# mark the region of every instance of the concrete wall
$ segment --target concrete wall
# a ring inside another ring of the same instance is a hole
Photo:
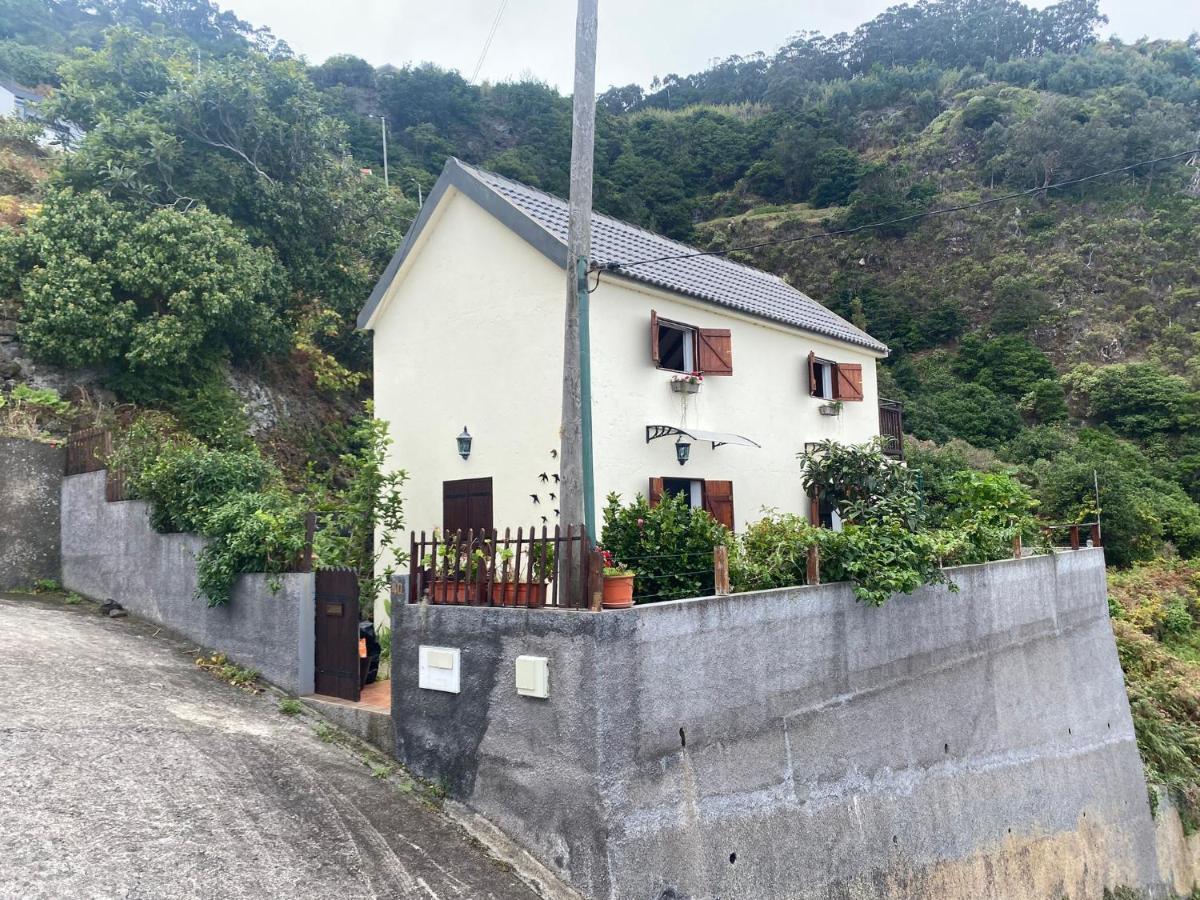
[[[930,587],[876,609],[857,604],[846,584],[681,601],[604,614],[396,605],[393,692],[398,757],[423,776],[445,778],[451,794],[496,823],[588,896],[608,898],[1026,898],[1098,898],[1105,886],[1127,885],[1161,892],[1168,877],[1156,857],[1154,827],[1108,615],[1103,551],[1082,551],[951,570],[962,592]],[[417,688],[417,647],[423,644],[461,648],[462,692],[456,695]],[[550,699],[519,698],[513,684],[514,658],[523,653],[550,658]]]
[[[158,534],[149,525],[149,504],[139,501],[107,503],[104,496],[105,471],[63,478],[62,493],[62,581],[66,587],[96,599],[113,599],[138,615],[161,624],[209,648],[222,652],[235,662],[257,669],[263,677],[291,693],[312,693],[315,598],[314,575],[297,573],[278,575],[279,591],[271,590],[272,575],[241,575],[226,607],[210,608],[197,593],[195,559],[204,546],[203,538],[190,534]]]
[[[61,573],[59,543],[60,521],[60,491],[65,462],[65,449],[44,443],[10,438],[0,438],[0,591],[28,588],[41,579],[59,580]]]

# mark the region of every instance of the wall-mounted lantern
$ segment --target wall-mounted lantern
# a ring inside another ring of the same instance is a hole
[[[684,435],[680,433],[675,444],[676,455],[678,461],[681,466],[689,460],[691,443],[686,441]]]
[[[459,455],[465,460],[470,456],[473,438],[465,425],[462,432],[457,438],[457,446]]]

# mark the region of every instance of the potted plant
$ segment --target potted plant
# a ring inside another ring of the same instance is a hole
[[[690,394],[698,393],[703,382],[703,375],[699,372],[678,374],[671,377],[671,390],[677,393]]]
[[[819,411],[821,415],[828,416],[839,416],[843,407],[843,403],[840,399],[832,402],[823,404],[819,406]]]
[[[527,606],[538,607],[544,605],[546,585],[554,576],[554,547],[547,544],[532,551],[532,580],[522,580],[522,569],[529,565],[529,556],[510,567],[515,554],[511,548],[502,548],[497,551],[498,566],[492,577],[497,585],[493,592],[494,604],[502,606]]]
[[[632,607],[635,572],[615,565],[611,553],[605,549],[601,551],[604,561],[602,606],[606,609],[626,609]]]
[[[444,544],[437,548],[436,554],[427,554],[422,561],[422,567],[431,574],[429,592],[431,601],[436,604],[464,604],[479,590],[476,581],[480,565],[486,566],[487,555],[481,547],[467,553],[465,548],[456,545]]]

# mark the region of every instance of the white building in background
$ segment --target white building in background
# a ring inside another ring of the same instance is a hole
[[[82,130],[72,123],[48,123],[43,121],[37,113],[37,106],[46,97],[34,89],[23,86],[0,74],[0,117],[11,117],[28,121],[35,121],[44,126],[37,143],[44,147],[55,147],[69,151],[83,136]]]
[[[632,265],[636,262],[696,252],[689,247],[604,215],[593,216],[593,260],[616,267],[592,278],[591,330],[596,508],[602,511],[606,496],[681,492],[733,529],[758,519],[763,508],[810,514],[796,456],[808,443],[829,439],[852,444],[887,431],[899,456],[899,410],[879,405],[875,364],[889,352],[884,345],[775,276],[715,255]],[[408,470],[405,517],[411,529],[553,526],[557,519],[557,456],[560,440],[567,208],[564,200],[451,159],[359,317],[359,326],[373,331],[375,412],[391,425],[391,465]],[[704,373],[697,393],[673,384],[693,371]],[[465,428],[471,439],[469,455],[461,456],[456,441]],[[678,462],[680,443],[689,444],[687,462]]]

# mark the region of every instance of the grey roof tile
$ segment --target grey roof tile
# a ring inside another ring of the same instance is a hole
[[[620,275],[665,289],[885,353],[888,347],[778,277],[720,256],[697,256],[649,263],[625,269],[620,264],[666,256],[700,252],[691,247],[605,215],[592,214],[592,259],[601,266],[612,264]],[[496,174],[453,160],[454,164],[519,210],[565,247],[568,224],[568,208],[565,200]]]

